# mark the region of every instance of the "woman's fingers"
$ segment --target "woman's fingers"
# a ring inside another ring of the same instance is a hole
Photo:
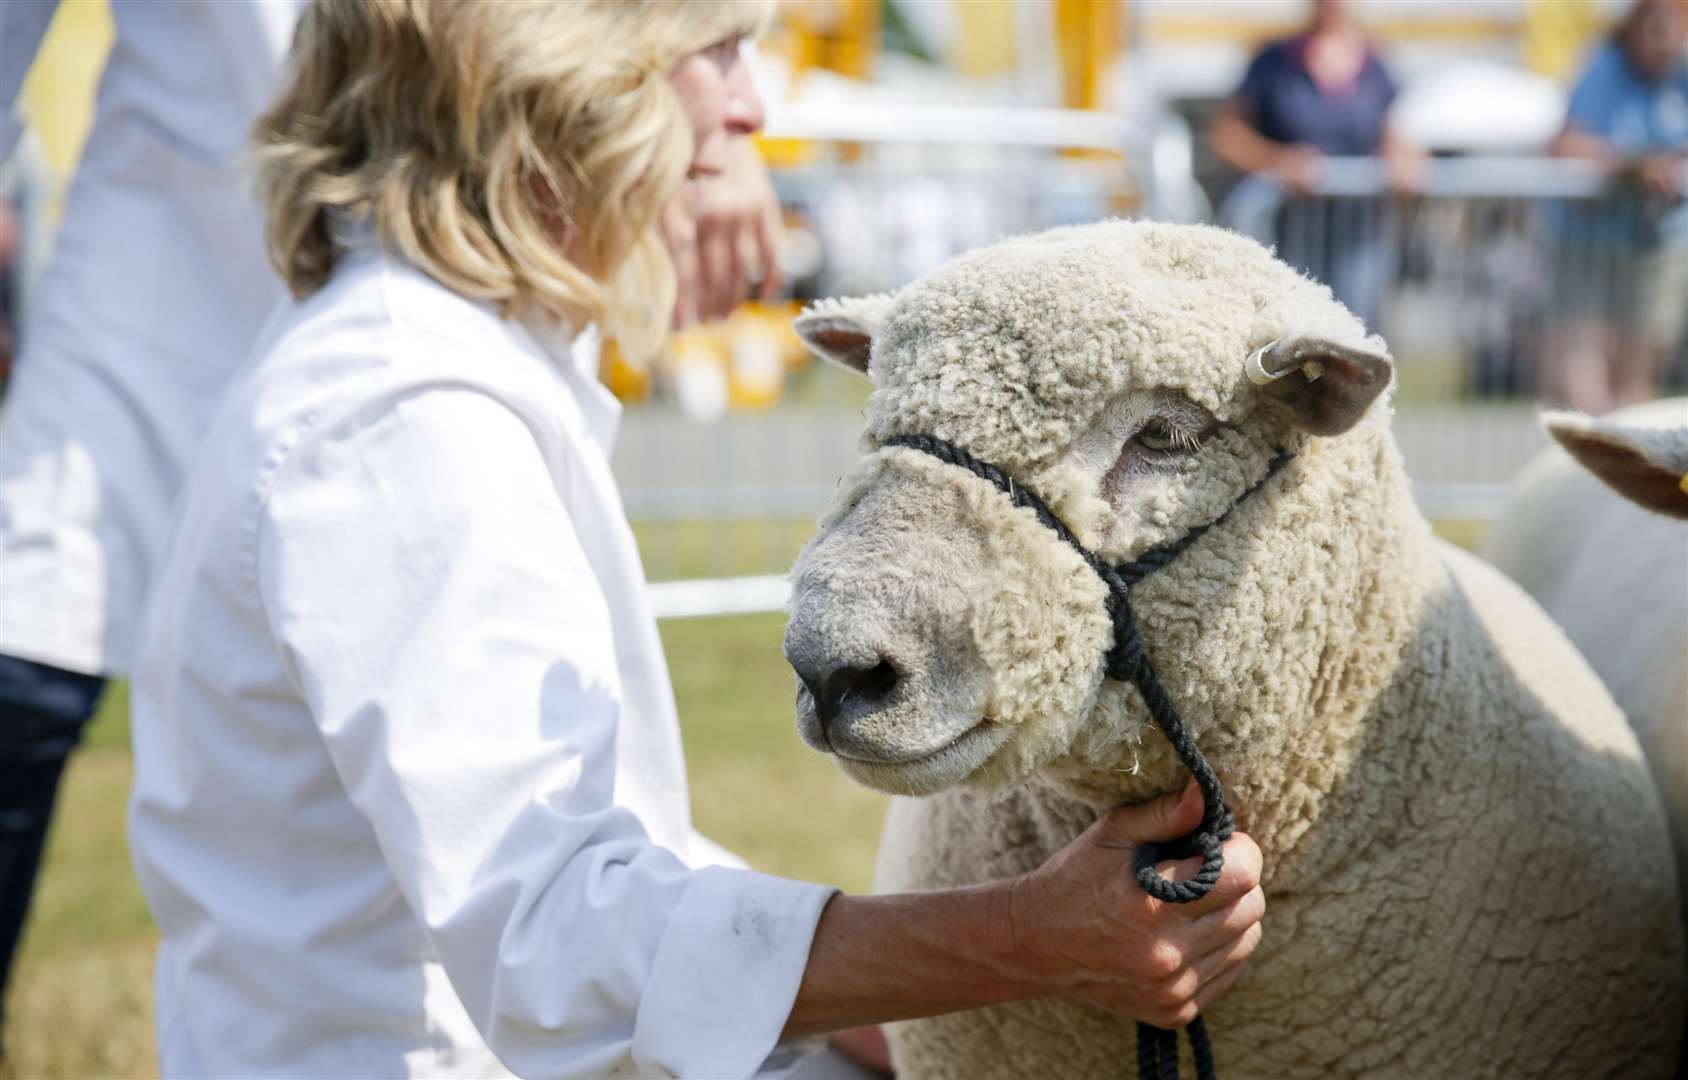
[[[733,230],[732,240],[728,247],[728,266],[720,302],[720,317],[727,317],[744,300],[749,296],[749,266],[751,262],[751,249],[754,244],[753,230],[741,226]]]
[[[760,295],[763,300],[769,301],[779,298],[784,286],[783,273],[779,259],[781,235],[783,231],[783,223],[776,203],[769,206],[759,218],[756,230],[756,238],[761,279]]]
[[[1202,986],[1195,996],[1194,1001],[1196,1016],[1206,1011],[1207,1007],[1236,983],[1249,968],[1246,960],[1236,964],[1225,970],[1217,977]]]
[[[733,287],[731,281],[736,254],[734,250],[734,230],[717,222],[709,222],[701,232],[699,243],[703,301],[700,314],[708,320],[723,317],[731,311],[733,303],[729,298]]]
[[[1254,952],[1262,940],[1263,932],[1258,913],[1264,910],[1264,901],[1253,902],[1246,897],[1236,902],[1232,907],[1212,915],[1227,920],[1227,924],[1213,923],[1213,932],[1221,935],[1208,946],[1193,940],[1184,947],[1185,965],[1161,985],[1173,1008],[1198,997],[1202,988],[1222,977],[1232,968],[1245,962]],[[1226,925],[1222,932],[1217,928]]]
[[[1250,927],[1258,924],[1264,914],[1266,905],[1263,890],[1258,886],[1221,908],[1208,912],[1191,925],[1191,950],[1198,956],[1223,947]]]
[[[1256,921],[1219,948],[1199,958],[1190,969],[1195,973],[1197,986],[1204,986],[1221,976],[1231,968],[1244,962],[1253,954],[1263,938],[1263,927]]]
[[[683,329],[698,321],[700,292],[696,226],[689,209],[676,202],[665,210],[660,221],[660,231],[665,245],[669,251],[676,275],[676,295],[673,322],[675,329]]]
[[[1224,863],[1220,879],[1206,896],[1187,904],[1178,905],[1178,909],[1187,919],[1198,920],[1211,912],[1225,907],[1251,891],[1259,884],[1262,867],[1262,857],[1258,846],[1245,834],[1239,832],[1234,834],[1223,846]]]

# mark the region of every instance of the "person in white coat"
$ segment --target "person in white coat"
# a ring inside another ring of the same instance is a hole
[[[145,586],[168,534],[171,506],[201,437],[284,288],[264,256],[262,211],[253,199],[246,141],[253,122],[269,102],[302,0],[124,0],[111,6],[117,36],[101,80],[92,128],[66,206],[61,239],[39,292],[43,302],[22,336],[28,344],[0,412],[0,1032],[10,964],[26,918],[61,775],[109,677],[127,674]],[[778,209],[755,151],[738,138],[722,176],[705,184],[697,208],[677,199],[664,215],[665,235],[683,268],[680,307],[687,318],[724,316],[746,292],[746,267],[760,266],[765,295],[779,288],[773,226]],[[0,162],[7,161],[22,132],[16,97],[58,0],[7,0],[0,7]]]
[[[156,971],[158,1042],[163,1075],[751,1075],[775,1069],[804,1035],[1035,996],[1069,996],[1170,1026],[1183,1023],[1237,978],[1260,933],[1259,850],[1243,835],[1230,842],[1223,881],[1204,902],[1170,908],[1147,898],[1130,878],[1133,847],[1194,828],[1202,809],[1191,793],[1111,814],[1037,872],[977,889],[863,898],[749,871],[693,830],[675,708],[637,553],[607,462],[618,406],[570,351],[574,328],[596,323],[634,353],[654,345],[671,318],[675,277],[656,224],[676,190],[721,168],[728,140],[762,121],[738,48],[769,10],[740,0],[505,0],[315,0],[299,24],[292,83],[259,127],[271,254],[295,295],[213,425],[184,488],[179,520],[150,595],[134,685],[136,770],[129,831],[137,871],[163,935]]]
[[[37,284],[0,416],[0,991],[25,918],[61,771],[103,689],[103,675],[126,671],[150,563],[163,546],[176,489],[220,396],[284,289],[264,260],[261,212],[246,191],[240,163],[252,121],[269,99],[301,0],[150,0],[111,4],[116,37],[100,81],[90,133],[68,195],[55,249]],[[57,6],[56,0],[8,0],[0,5],[0,163],[8,160],[22,133],[17,94]]]

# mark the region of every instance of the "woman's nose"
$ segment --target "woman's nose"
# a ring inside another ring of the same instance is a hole
[[[751,71],[753,60],[748,51],[740,63],[733,65],[727,91],[725,125],[730,134],[741,135],[753,134],[764,126],[765,107],[752,78]]]

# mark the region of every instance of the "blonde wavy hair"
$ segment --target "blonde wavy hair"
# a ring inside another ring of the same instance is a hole
[[[693,153],[692,129],[665,73],[686,54],[736,36],[754,37],[771,17],[769,0],[316,0],[298,23],[291,54],[292,80],[255,130],[259,188],[267,210],[267,243],[272,261],[296,297],[309,296],[326,282],[337,260],[329,222],[335,213],[371,218],[381,240],[455,292],[514,311],[533,306],[576,325],[595,320],[632,355],[653,352],[666,330],[674,300],[674,271],[654,225],[683,182]]]

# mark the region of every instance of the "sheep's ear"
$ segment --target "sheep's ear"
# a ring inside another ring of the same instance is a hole
[[[795,330],[808,349],[817,356],[866,376],[868,372],[873,338],[877,335],[892,302],[891,294],[876,294],[870,296],[821,300],[799,314],[794,323]]]
[[[1287,409],[1296,428],[1320,436],[1338,435],[1351,429],[1390,383],[1394,369],[1389,355],[1311,337],[1274,341],[1251,354],[1246,363],[1247,374],[1264,394]]]
[[[1646,509],[1674,517],[1688,519],[1688,428],[1668,429],[1644,429],[1603,422],[1573,412],[1549,412],[1541,419],[1546,430],[1581,464],[1615,491]]]

